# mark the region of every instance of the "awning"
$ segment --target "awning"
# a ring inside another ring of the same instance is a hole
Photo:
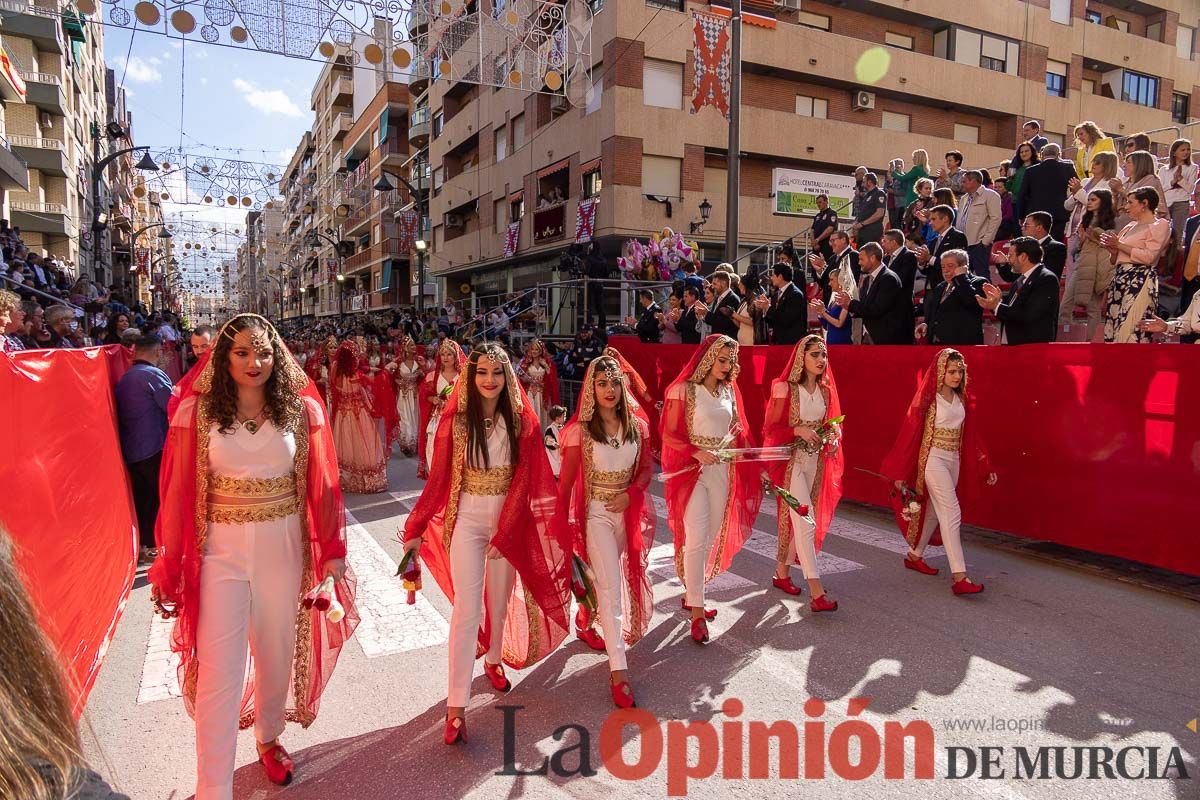
[[[742,13],[747,23],[771,29],[776,28],[775,6],[772,0],[742,0]],[[728,0],[710,0],[710,9],[713,14],[726,17],[731,17],[730,5]]]
[[[568,168],[569,166],[569,158],[559,161],[538,171],[537,174],[537,179],[541,179],[548,176]]]
[[[513,203],[521,201],[523,198],[523,190],[519,190],[508,195],[508,202]]]
[[[585,163],[581,167],[581,174],[585,175],[591,172],[599,171],[601,167],[601,158],[597,158]]]

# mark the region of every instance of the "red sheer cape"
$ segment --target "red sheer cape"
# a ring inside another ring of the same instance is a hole
[[[785,369],[773,383],[765,417],[764,444],[771,447],[789,445],[797,440],[793,430],[799,423],[799,382],[803,377],[803,354],[810,337],[805,336],[795,347]],[[815,527],[815,549],[820,550],[843,490],[844,454],[840,444],[824,448],[818,456],[817,476],[809,498],[797,498],[803,503],[809,504]],[[842,415],[841,405],[831,365],[827,362],[826,370],[818,384],[826,405],[824,422]],[[776,499],[780,558],[784,560],[794,533],[788,508],[782,500]],[[774,483],[784,489],[789,489],[793,461],[770,462],[768,471]]]
[[[567,635],[570,598],[571,532],[554,518],[556,490],[537,416],[509,364],[506,376],[510,399],[518,412],[518,463],[501,510],[497,531],[491,542],[514,567],[517,575],[504,622],[503,662],[514,668],[525,668],[551,653]],[[449,600],[455,602],[449,552],[458,509],[466,457],[465,371],[453,388],[437,429],[428,483],[404,524],[403,539],[424,536],[420,556]],[[487,651],[492,626],[501,622],[490,619],[485,588],[484,612],[478,638],[477,657]]]
[[[889,481],[901,480],[920,495],[920,512],[907,521],[903,515],[903,500],[898,493],[893,493],[892,502],[898,527],[911,548],[918,544],[929,507],[924,474],[936,416],[936,394],[943,381],[947,362],[952,355],[962,356],[957,350],[946,348],[938,353],[922,378],[889,454],[884,459],[880,471]],[[969,500],[974,497],[992,471],[989,457],[973,422],[975,403],[968,386],[965,370],[960,395],[966,414],[962,429],[958,490],[960,498]],[[941,544],[940,531],[935,529],[929,542],[935,545]]]
[[[607,348],[605,354],[618,359],[625,374],[625,400],[633,412],[639,431],[638,455],[628,493],[630,502],[623,514],[626,536],[625,571],[622,595],[623,621],[621,634],[627,644],[635,644],[648,630],[653,611],[653,594],[647,571],[650,550],[652,546],[656,522],[653,504],[647,492],[653,473],[653,460],[650,448],[650,425],[644,409],[633,395],[632,384],[642,379],[614,348]],[[557,513],[560,523],[570,529],[576,553],[590,566],[587,544],[588,491],[592,482],[593,462],[591,451],[596,444],[585,427],[594,407],[594,360],[586,371],[576,412],[565,427],[561,436],[563,459],[560,472]]]
[[[729,346],[735,354],[738,346],[735,340],[721,334],[711,334],[703,341],[679,375],[667,388],[661,424],[662,438],[662,467],[665,474],[683,472],[666,480],[664,491],[668,509],[668,523],[674,538],[676,571],[684,581],[683,551],[685,540],[684,513],[700,474],[694,454],[700,449],[691,443],[688,404],[701,379],[715,358],[717,346]],[[711,580],[728,568],[732,560],[750,534],[762,500],[761,466],[752,462],[730,464],[730,494],[720,534],[716,536],[707,560],[705,582]],[[735,375],[728,381],[734,393],[735,415],[729,448],[755,447],[747,422],[745,406]]]
[[[330,623],[320,611],[302,609],[300,598],[322,579],[325,561],[346,558],[345,515],[331,430],[316,388],[288,353],[287,364],[280,365],[303,398],[304,414],[294,431],[297,442],[295,472],[297,491],[304,503],[302,522],[308,540],[296,618],[297,638],[286,718],[307,727],[317,716],[320,697],[333,672],[342,647],[351,636],[359,620],[354,603],[354,576],[350,570],[334,589],[347,614],[340,623]],[[149,572],[149,579],[165,599],[175,601],[179,613],[171,637],[172,650],[181,657],[178,675],[186,710],[193,717],[197,674],[196,637],[200,606],[200,576],[203,565],[202,540],[205,535],[208,474],[208,440],[209,420],[207,394],[197,390],[198,376],[211,372],[208,354],[181,382],[163,455],[160,479],[161,504],[155,532],[160,553]],[[239,719],[242,729],[255,723],[253,666],[247,672]]]
[[[625,367],[628,378],[626,386],[640,406],[648,421],[650,429],[650,448],[653,458],[657,463],[661,458],[661,448],[660,415],[659,410],[661,406],[650,393],[644,380],[614,346],[607,346],[603,353],[617,358]]]
[[[458,367],[458,374],[462,375],[466,367],[466,356],[461,347],[447,338],[439,348],[434,368],[428,371],[418,388],[419,428],[417,434],[418,456],[417,478],[428,478],[431,454],[427,452],[427,429],[435,409],[430,397],[437,395],[437,383],[441,370],[440,354],[453,350]]]

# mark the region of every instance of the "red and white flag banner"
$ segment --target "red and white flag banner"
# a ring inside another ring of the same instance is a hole
[[[693,47],[694,71],[692,103],[690,112],[694,114],[707,104],[716,107],[724,117],[729,118],[729,105],[731,66],[730,37],[730,20],[718,15],[692,10],[694,25],[694,43]]]
[[[590,242],[593,237],[598,198],[589,198],[578,202],[575,238],[576,243]]]
[[[504,249],[504,257],[511,257],[516,253],[518,245],[520,229],[520,219],[509,223],[506,234]]]

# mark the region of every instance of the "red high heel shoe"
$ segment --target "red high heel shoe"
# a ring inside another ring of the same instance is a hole
[[[495,690],[501,692],[508,692],[511,688],[511,684],[505,675],[501,664],[497,664],[493,665],[484,660],[483,665],[484,673],[488,678]]]
[[[627,680],[616,684],[610,684],[612,698],[616,707],[624,709],[636,706],[631,686]]]
[[[831,601],[825,593],[817,597],[813,598],[810,602],[810,608],[812,612],[835,611],[839,608],[837,601]]]
[[[904,560],[904,566],[908,569],[913,570],[926,575],[934,575],[938,574],[940,570],[932,567],[925,562],[923,558],[919,557],[914,559],[910,557],[906,556]]]
[[[283,786],[289,785],[293,779],[294,771],[294,763],[285,749],[280,744],[276,744],[269,749],[259,753],[259,761],[263,766],[268,778],[272,783]]]
[[[802,592],[802,588],[795,585],[792,581],[790,575],[781,578],[779,577],[773,577],[772,584],[775,588],[779,589],[789,595],[800,595]]]
[[[984,585],[972,582],[967,577],[956,581],[952,585],[952,590],[955,595],[967,595],[981,593],[984,589]]]
[[[604,651],[606,646],[602,637],[591,625],[591,616],[587,608],[580,606],[577,611],[575,622],[577,637],[591,648],[598,651]]]
[[[709,642],[709,637],[706,620],[703,618],[692,619],[690,632],[694,641],[701,644],[705,644]]]
[[[448,717],[446,720],[444,734],[444,744],[449,745],[467,742],[465,723],[465,718],[461,717]]]
[[[717,616],[717,609],[705,609],[704,614],[705,619],[711,621]],[[691,607],[686,604],[686,598],[681,598],[681,608],[686,611],[690,611],[692,607]]]

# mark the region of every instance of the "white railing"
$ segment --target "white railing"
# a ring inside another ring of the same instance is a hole
[[[9,204],[12,210],[17,211],[50,214],[66,215],[67,209],[66,205],[55,203],[43,203],[33,202],[13,201]]]
[[[63,150],[64,146],[62,141],[55,139],[42,138],[34,136],[30,136],[10,134],[8,137],[10,144],[15,147],[28,147],[44,149]]]
[[[17,0],[0,0],[0,9],[17,13],[25,13],[40,16],[54,18],[60,18],[61,14],[52,9],[44,8],[28,3]]]
[[[52,84],[60,87],[62,83],[60,76],[50,73],[38,72],[22,72],[23,76],[27,82],[35,82],[39,83]]]

